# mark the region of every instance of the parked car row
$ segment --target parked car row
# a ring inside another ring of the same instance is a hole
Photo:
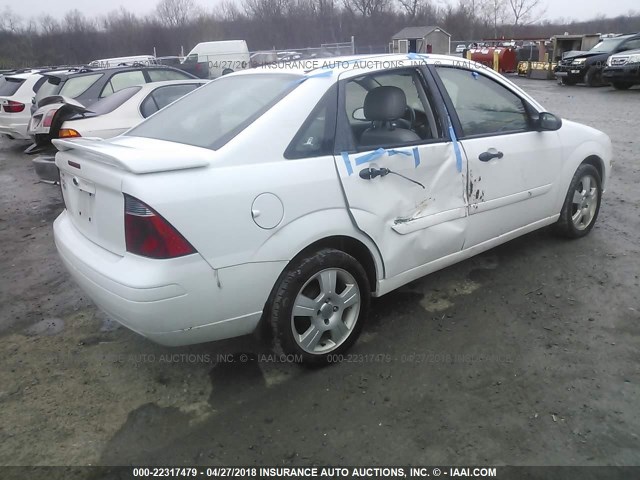
[[[88,109],[79,103],[60,96],[47,97],[51,103],[44,104],[32,118],[29,130],[30,135],[39,137],[42,143],[49,142],[55,138],[74,138],[85,137],[106,139],[122,134],[159,110],[208,82],[202,79],[161,81],[128,87],[96,102]],[[35,158],[33,162],[39,178],[45,182],[54,183],[59,182],[59,172],[55,164],[55,148],[50,148],[48,152]],[[57,118],[56,112],[64,112],[64,114]],[[44,122],[48,118],[54,118],[51,123]]]
[[[165,106],[207,82],[179,69],[152,63],[148,66],[136,61],[133,65],[110,67],[90,66],[67,67],[60,69],[34,69],[17,72],[8,72],[0,76],[0,135],[16,140],[32,140],[33,144],[25,152],[42,154],[33,160],[36,171],[43,181],[55,182],[59,179],[58,170],[54,163],[55,148],[50,141],[57,138],[86,137],[108,138],[122,133]],[[101,65],[110,65],[106,58]]]
[[[627,89],[636,84],[640,84],[640,33],[635,33],[604,38],[592,48],[585,52],[573,52],[559,61],[554,71],[557,78],[565,85],[574,85],[580,83],[584,83],[591,87],[603,86],[609,84],[618,89]]]

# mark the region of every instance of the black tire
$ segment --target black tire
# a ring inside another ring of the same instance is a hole
[[[234,72],[234,70],[229,68],[225,68],[222,72],[222,74],[223,76]]]
[[[629,82],[615,81],[613,83],[612,81],[612,86],[617,90],[626,90],[632,87],[634,85],[633,84]]]
[[[574,79],[571,79],[567,77],[561,77],[561,82],[563,85],[572,86],[576,85],[577,83],[578,82]]]
[[[602,70],[595,65],[590,67],[585,75],[585,83],[590,87],[600,87],[604,85],[602,78]]]
[[[294,261],[280,279],[275,291],[270,310],[270,320],[273,331],[274,351],[279,354],[293,355],[295,360],[311,366],[321,366],[331,362],[351,347],[359,336],[368,313],[370,300],[370,285],[364,269],[356,259],[344,252],[330,248],[326,248]],[[320,314],[320,310],[315,315],[315,309],[321,304],[324,309],[326,299],[320,300],[313,309],[313,315],[293,316],[293,308],[297,298],[307,289],[321,288],[313,299],[323,297],[322,286],[319,282],[315,285],[317,275],[335,270],[337,272],[347,272],[355,282],[360,299],[358,306],[345,307],[337,313],[333,302],[340,303],[335,299],[347,290],[341,290],[340,277],[336,282],[334,297],[330,301],[326,310],[331,317],[331,322],[335,321],[337,315],[340,322],[348,315],[351,325],[347,330],[346,337],[330,348],[334,340],[332,336],[334,329],[329,329],[329,320]],[[303,333],[316,330],[321,331],[319,339],[315,348],[326,348],[329,350],[312,353],[302,348],[298,341]],[[335,317],[330,311],[336,312]]]
[[[600,175],[595,167],[589,164],[582,164],[577,169],[571,181],[558,221],[554,226],[554,230],[560,235],[566,238],[572,239],[584,237],[591,231],[597,219],[601,203],[602,193],[601,179]],[[580,206],[580,204],[575,203],[574,193],[578,193],[578,189],[583,189],[583,181],[586,176],[590,176],[595,182],[596,193],[597,195],[595,208],[592,213],[588,224],[578,227],[574,221],[573,218]]]

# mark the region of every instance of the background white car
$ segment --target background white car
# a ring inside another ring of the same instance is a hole
[[[64,265],[97,305],[113,318],[137,332],[165,345],[183,345],[252,333],[261,322],[272,334],[276,348],[309,363],[329,363],[352,345],[364,325],[371,296],[381,296],[420,277],[549,224],[568,238],[584,237],[593,228],[611,166],[611,142],[603,132],[573,122],[560,120],[506,78],[476,63],[461,66],[457,56],[392,56],[339,58],[333,70],[257,69],[224,76],[169,106],[120,137],[103,141],[81,139],[55,140],[66,210],[54,221],[54,238]]]
[[[63,96],[51,96],[33,115],[29,129],[30,134],[46,132],[51,138],[86,137],[108,138],[121,134],[162,108],[204,84],[208,80],[191,79],[189,80],[174,80],[154,82],[125,88],[86,107],[79,103]],[[50,124],[45,124],[47,118],[53,119]],[[66,110],[61,114],[56,113],[62,108]]]
[[[208,82],[208,80],[190,79],[192,80],[175,80],[155,82],[126,88],[96,102],[88,108],[71,99],[59,96],[49,97],[32,117],[30,131],[43,131],[42,124],[46,125],[47,134],[54,138],[92,137],[97,138],[109,138],[123,133],[143,120],[176,100]],[[58,182],[58,170],[54,162],[54,152],[36,157],[33,161],[36,172],[43,182]]]
[[[30,136],[26,132],[31,115],[30,110],[32,99],[45,79],[37,73],[28,72],[9,75],[0,77],[0,134],[12,139],[26,140],[30,140]]]

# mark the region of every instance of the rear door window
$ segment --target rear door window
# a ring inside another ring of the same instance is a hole
[[[97,74],[91,74],[68,78],[60,90],[59,94],[66,97],[75,98],[86,92],[92,85],[96,83],[103,74],[101,72]]]
[[[105,86],[101,95],[101,97],[106,97],[125,88],[146,83],[144,75],[139,69],[135,71],[131,71],[116,73]]]
[[[334,144],[337,96],[337,88],[334,86],[326,93],[304,123],[284,153],[285,158],[291,159],[308,158],[333,154]]]
[[[25,80],[23,79],[12,77],[2,77],[0,80],[0,96],[13,96]]]
[[[157,111],[165,107],[200,86],[200,84],[185,84],[183,85],[171,85],[158,88],[151,92],[142,103],[140,108],[141,114],[145,119]]]

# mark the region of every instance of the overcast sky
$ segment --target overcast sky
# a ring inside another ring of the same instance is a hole
[[[107,1],[85,0],[22,0],[8,3],[15,12],[24,17],[37,16],[47,13],[57,17],[61,16],[68,10],[76,8],[88,16],[98,15],[116,9],[121,5],[137,14],[144,14],[153,10],[158,0],[132,0],[128,1],[116,0]],[[640,12],[640,3],[636,0],[546,0],[546,11],[545,18],[550,19],[561,18],[571,18],[579,20],[589,19],[599,14],[604,14],[608,16],[614,16],[625,14],[634,9]],[[220,4],[222,0],[195,0],[209,10]],[[441,5],[448,3],[457,3],[457,0],[436,0]],[[242,0],[235,0],[238,4]]]

